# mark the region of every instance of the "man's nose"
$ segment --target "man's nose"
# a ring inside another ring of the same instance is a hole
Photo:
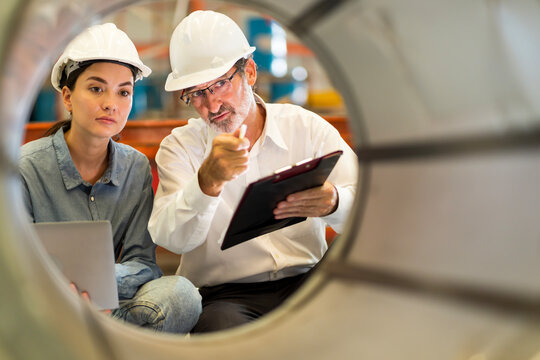
[[[219,95],[214,94],[207,90],[205,93],[206,106],[211,113],[217,113],[221,107],[222,103],[221,98]]]

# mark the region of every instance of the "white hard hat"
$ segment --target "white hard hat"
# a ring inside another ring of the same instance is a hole
[[[60,81],[65,68],[68,64],[92,60],[109,60],[128,64],[133,66],[139,70],[137,75],[135,81],[139,80],[150,75],[151,69],[143,64],[139,57],[135,46],[128,36],[124,32],[120,30],[112,23],[92,26],[88,28],[76,37],[69,43],[52,70],[51,79],[52,84],[56,90],[61,91],[60,85]]]
[[[255,47],[250,46],[243,32],[235,22],[224,14],[211,11],[195,11],[181,21],[172,34],[170,45],[170,59],[172,72],[168,76],[165,86],[165,90],[170,91],[181,90],[213,80],[225,74],[239,59],[246,57],[254,51]]]

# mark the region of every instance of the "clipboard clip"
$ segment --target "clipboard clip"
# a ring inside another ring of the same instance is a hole
[[[293,165],[290,165],[279,169],[274,172],[274,176],[273,181],[274,183],[282,181],[299,174],[316,168],[320,160],[320,159],[307,158]]]
[[[303,160],[302,160],[293,165],[289,165],[281,168],[274,171],[274,174],[277,175],[276,179],[279,179],[279,174],[286,171],[291,169],[295,166],[299,166],[303,164],[308,163],[314,159],[312,158],[308,158]],[[310,167],[309,163],[307,166],[306,164],[306,168],[308,168]]]
[[[303,164],[306,163],[310,162],[310,161],[314,159],[310,157],[310,158],[305,159],[296,163],[295,166],[298,166]]]
[[[287,165],[289,166],[286,166],[274,171],[275,176],[276,175],[279,175],[280,173],[288,170],[292,168],[292,165]]]

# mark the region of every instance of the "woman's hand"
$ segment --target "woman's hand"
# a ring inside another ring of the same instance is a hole
[[[91,303],[91,299],[89,294],[86,290],[80,291],[79,290],[78,286],[73,282],[72,281],[69,285],[70,289],[76,294],[80,295],[87,303]],[[108,314],[112,313],[110,309],[105,309],[107,310],[103,310],[101,311],[105,313]]]

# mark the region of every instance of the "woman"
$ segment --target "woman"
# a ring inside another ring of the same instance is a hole
[[[109,220],[113,231],[115,255],[118,260],[116,268],[120,307],[112,312],[113,316],[138,325],[168,332],[187,333],[195,324],[201,311],[200,298],[196,288],[186,279],[178,276],[163,277],[155,261],[155,247],[147,230],[147,224],[152,208],[153,198],[152,179],[148,159],[142,154],[129,146],[117,143],[111,139],[124,128],[132,105],[134,82],[150,74],[151,70],[140,61],[136,48],[129,38],[112,23],[89,27],[71,42],[53,68],[51,79],[54,88],[61,92],[64,106],[71,115],[71,119],[59,123],[49,131],[51,135],[26,144],[22,147],[19,167],[24,189],[26,206],[31,219],[36,222],[87,220]]]

